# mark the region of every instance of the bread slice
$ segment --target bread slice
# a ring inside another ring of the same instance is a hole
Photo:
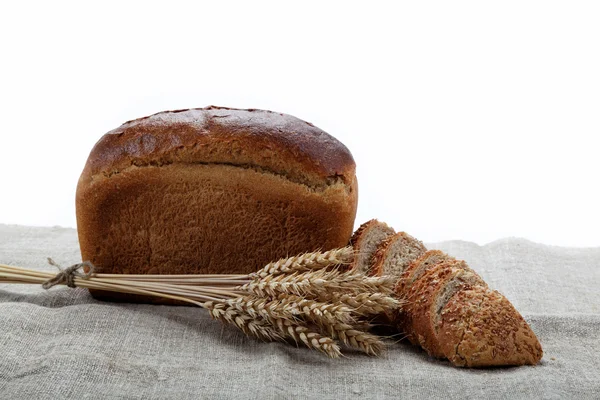
[[[435,265],[445,261],[453,261],[456,259],[439,250],[429,250],[406,267],[399,279],[395,289],[396,294],[401,298],[406,297],[408,291],[413,282]]]
[[[347,148],[333,137],[309,123],[288,115],[267,111],[209,107],[205,108],[164,112],[129,122],[103,136],[91,152],[78,184],[76,200],[77,222],[82,259],[92,261],[98,273],[170,274],[247,273],[255,271],[271,261],[287,256],[320,249],[325,250],[346,246],[352,233],[357,203],[357,185],[354,160]]]
[[[410,322],[411,326],[406,329],[412,333],[409,338],[413,344],[418,344],[433,357],[445,357],[440,348],[437,333],[440,321],[441,311],[448,301],[457,291],[476,286],[487,287],[483,279],[469,268],[464,261],[455,260],[437,263],[412,284],[406,298],[408,299],[407,312],[411,317]]]
[[[371,269],[371,274],[376,276],[387,275],[399,277],[410,263],[424,254],[427,250],[422,242],[404,232],[400,232],[386,238],[379,246],[373,257],[373,265]]]
[[[351,266],[351,269],[366,274],[370,274],[373,260],[373,256],[383,241],[395,233],[394,229],[376,219],[372,219],[362,224],[353,235],[350,242],[357,254]]]
[[[456,260],[440,250],[429,250],[421,256],[408,265],[399,278],[394,290],[396,297],[408,301],[410,288],[413,282],[413,276],[420,276],[429,269],[433,269],[436,265],[441,264],[447,261],[452,261]],[[403,333],[408,340],[415,344],[419,344],[419,340],[412,328],[412,320],[415,316],[410,301],[405,308],[391,317],[393,323],[399,331]]]
[[[540,361],[543,355],[543,350],[535,334],[520,314],[508,300],[497,291],[493,291],[485,287],[475,287],[469,290],[458,291],[448,302],[442,311],[438,337],[441,352],[456,366],[477,367],[517,365],[535,365]]]

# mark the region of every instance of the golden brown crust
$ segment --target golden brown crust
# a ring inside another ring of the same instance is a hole
[[[440,257],[443,252],[431,252],[429,257],[419,258],[414,264],[417,266],[424,263],[428,264],[427,272],[422,275],[422,281],[418,280],[410,285],[403,284],[399,281],[396,290],[398,297],[405,299],[407,303],[404,309],[398,316],[399,317],[395,322],[398,327],[406,334],[406,338],[413,344],[422,346],[425,350],[429,352],[429,348],[423,347],[422,343],[426,342],[422,332],[415,328],[417,320],[429,318],[429,315],[419,315],[419,310],[424,302],[429,301],[433,301],[433,291],[437,289],[431,286],[432,280],[428,277],[444,278],[437,276],[441,274],[446,275],[451,270],[455,260],[450,260]]]
[[[341,143],[309,124],[289,116],[263,111],[208,108],[181,112],[167,112],[127,123],[103,137],[91,153],[78,185],[76,200],[78,229],[82,258],[93,262],[101,273],[249,273],[274,260],[307,251],[322,250],[345,246],[352,233],[357,203],[357,184],[351,155]]]
[[[542,348],[535,334],[520,314],[508,300],[498,292],[483,288],[475,288],[471,290],[459,292],[450,300],[443,311],[439,337],[440,342],[444,345],[443,350],[450,361],[457,366],[477,367],[523,365],[535,365],[540,361],[543,355]]]
[[[488,291],[487,296],[473,317],[458,347],[458,353],[466,362],[466,366],[473,367],[507,365],[535,365],[541,360],[543,353],[541,346],[536,336],[521,315],[507,299],[497,291]]]
[[[466,361],[458,351],[458,347],[461,342],[466,331],[470,324],[472,318],[478,310],[485,298],[488,290],[486,287],[476,287],[469,290],[458,291],[447,303],[441,313],[441,320],[438,331],[438,338],[440,350],[449,361],[456,366],[466,366]]]
[[[289,115],[269,111],[252,109],[245,110],[210,106],[202,108],[161,112],[150,116],[130,121],[103,136],[91,152],[81,179],[85,181],[111,176],[133,166],[160,166],[170,164],[222,164],[262,170],[283,176],[292,181],[315,187],[323,187],[340,179],[350,186],[355,173],[355,163],[349,150],[338,140],[311,124]]]
[[[343,185],[332,186],[323,191],[316,192],[273,175],[230,167],[216,166],[171,165],[167,166],[142,168],[115,175],[110,179],[79,188],[77,195],[78,230],[83,259],[95,262],[98,272],[148,273],[249,273],[273,260],[302,252],[345,246],[352,231],[356,201]]]

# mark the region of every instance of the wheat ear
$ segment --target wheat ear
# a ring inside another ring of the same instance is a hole
[[[279,296],[279,299],[274,300],[253,295],[248,295],[232,299],[226,300],[226,303],[254,317],[259,316],[269,320],[282,319],[287,319],[293,321],[297,321],[301,318],[323,325],[339,322],[348,323],[355,323],[355,318],[352,314],[353,310],[341,302],[331,303],[321,302],[293,295],[285,295]]]
[[[284,319],[278,319],[274,321],[279,330],[280,333],[286,335],[297,343],[302,343],[306,346],[322,352],[333,358],[337,358],[341,356],[341,352],[339,346],[332,338],[317,332],[311,330],[307,326]]]
[[[272,276],[267,276],[264,278],[257,278],[241,286],[236,287],[234,290],[254,293],[259,296],[277,296],[280,294],[289,294],[303,296],[310,295],[317,296],[322,293],[330,291],[338,291],[342,290],[357,294],[364,293],[376,293],[391,294],[393,290],[393,278],[387,276],[381,277],[366,277],[361,274],[346,272],[341,272],[336,270],[330,271],[322,269],[301,273],[295,273]]]
[[[263,318],[262,314],[258,315],[250,315],[236,305],[228,304],[232,300],[221,302],[207,302],[203,305],[209,312],[211,317],[236,326],[246,334],[267,340],[272,340],[280,341],[288,338],[293,340],[297,343],[301,343],[310,348],[323,352],[332,358],[336,358],[340,356],[341,352],[339,347],[333,339],[314,331],[311,331],[307,326],[282,318],[276,318],[272,316],[267,319]]]
[[[233,325],[239,328],[243,332],[248,335],[252,335],[261,339],[273,341],[274,340],[282,340],[283,338],[280,333],[264,320],[258,319],[230,305],[220,302],[211,302],[213,301],[203,303],[203,307],[208,310],[211,317]]]
[[[360,327],[342,323],[337,323],[328,325],[328,332],[331,337],[335,339],[339,339],[340,341],[348,346],[358,349],[370,355],[378,356],[381,355],[385,348],[385,345],[381,339],[377,336],[360,329]]]
[[[367,293],[351,294],[340,292],[325,292],[319,296],[319,300],[325,302],[338,302],[345,305],[350,308],[355,312],[362,315],[370,315],[379,314],[398,309],[404,304],[404,301],[398,299],[390,296],[387,296],[382,293]]]
[[[249,279],[262,278],[282,274],[286,274],[296,272],[303,272],[338,265],[345,265],[349,264],[353,261],[355,253],[351,246],[322,252],[305,253],[300,255],[282,259],[268,264],[260,270],[254,273],[249,274]]]

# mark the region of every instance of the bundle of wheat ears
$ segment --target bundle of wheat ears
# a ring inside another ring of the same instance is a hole
[[[350,264],[355,254],[351,247],[328,251],[308,253],[270,263],[257,272],[246,275],[151,275],[95,274],[92,265],[86,262],[72,266],[56,274],[0,264],[0,283],[20,283],[41,284],[46,289],[59,284],[77,287],[154,296],[186,302],[205,308],[213,318],[236,326],[246,334],[265,340],[293,341],[322,352],[333,358],[341,356],[340,344],[357,349],[370,355],[380,355],[385,348],[382,338],[369,332],[371,322],[377,315],[392,313],[401,306],[401,301],[392,296],[395,280],[390,277],[369,277],[355,271],[346,271],[344,266]],[[78,271],[85,267],[89,270],[85,273]],[[61,268],[49,258],[51,264]]]

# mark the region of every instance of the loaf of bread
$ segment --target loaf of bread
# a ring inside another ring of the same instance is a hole
[[[167,274],[250,273],[270,262],[286,256],[319,249],[326,250],[346,245],[352,233],[357,204],[357,184],[354,159],[348,149],[338,140],[311,124],[286,114],[253,109],[243,110],[210,106],[206,108],[163,112],[128,122],[103,136],[91,151],[77,187],[76,201],[77,223],[82,259],[92,261],[99,273]]]
[[[427,251],[421,242],[404,233],[399,233],[382,239],[369,241],[365,249],[361,248],[361,241],[355,240],[354,247],[358,254],[364,251],[371,252],[374,245],[377,249],[371,259],[373,266],[363,268],[375,274],[383,274],[397,277],[396,294],[407,302],[403,310],[396,315],[386,317],[414,344],[419,345],[433,357],[445,358],[457,366],[477,367],[537,364],[544,354],[536,336],[521,315],[503,295],[490,289],[484,280],[463,261],[454,258],[438,250]],[[366,225],[372,229],[384,223],[371,220]],[[354,236],[363,234],[357,230]]]

